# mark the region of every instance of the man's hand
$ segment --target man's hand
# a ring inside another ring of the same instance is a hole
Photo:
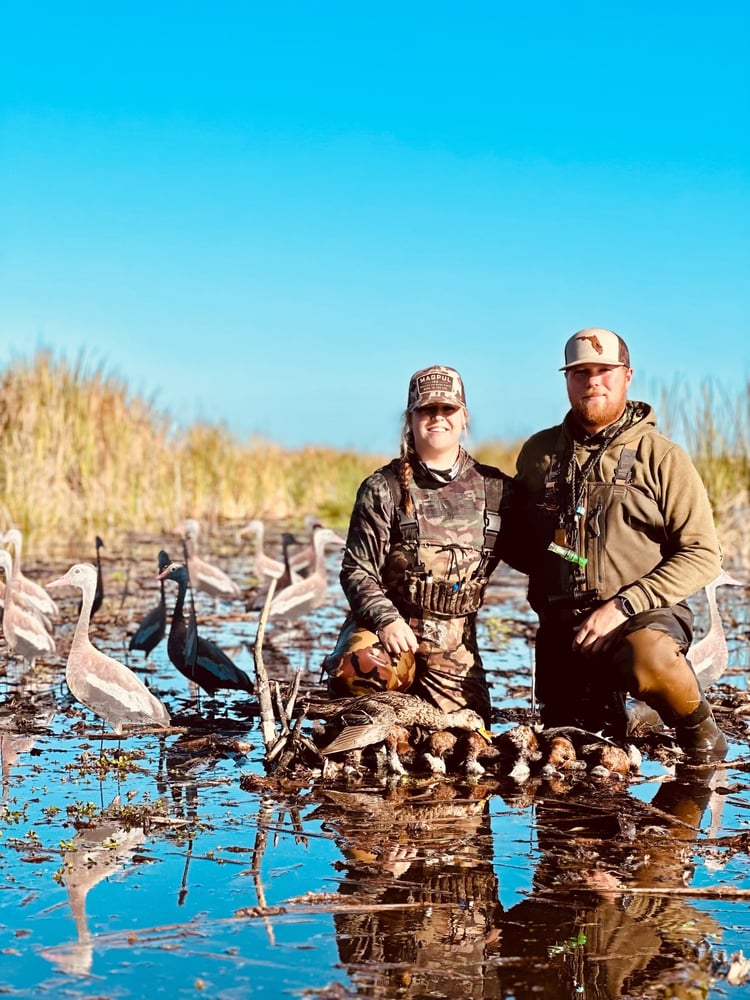
[[[618,630],[627,620],[627,615],[620,609],[619,604],[615,599],[610,599],[590,613],[577,627],[572,649],[584,655],[592,655],[604,652],[611,644]]]

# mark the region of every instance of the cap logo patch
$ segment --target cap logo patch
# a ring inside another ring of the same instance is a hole
[[[431,372],[418,377],[417,382],[417,390],[420,395],[427,392],[438,391],[452,392],[453,388],[453,380],[451,376],[443,373],[435,372]]]
[[[596,334],[588,335],[578,337],[577,340],[586,341],[590,342],[592,347],[596,353],[600,355],[604,353],[604,348]]]

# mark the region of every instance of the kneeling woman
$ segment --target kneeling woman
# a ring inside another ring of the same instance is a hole
[[[459,444],[469,421],[461,376],[453,368],[434,366],[415,372],[410,381],[399,457],[371,475],[361,484],[351,518],[340,578],[350,609],[336,647],[325,663],[330,694],[337,697],[383,690],[410,691],[448,712],[464,707],[473,708],[490,724],[490,696],[476,641],[476,617],[489,578],[503,554],[505,532],[502,515],[509,505],[512,480],[498,469],[477,463]]]

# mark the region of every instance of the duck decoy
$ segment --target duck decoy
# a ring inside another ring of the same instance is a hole
[[[202,558],[197,554],[197,545],[199,534],[199,526],[196,519],[185,519],[178,532],[182,536],[187,554],[187,565],[192,588],[203,592],[216,599],[231,600],[239,596],[241,592],[239,585],[226,574],[223,570]]]
[[[101,607],[104,595],[102,567],[101,564],[100,550],[104,545],[103,541],[98,534],[95,538],[95,552],[97,576],[94,599],[91,611],[91,618],[95,615]],[[80,600],[78,610],[80,616],[82,604]]]
[[[56,651],[55,641],[38,616],[23,609],[15,600],[14,593],[15,581],[13,574],[13,563],[10,553],[5,549],[0,549],[0,569],[5,575],[5,590],[2,617],[2,628],[6,643],[13,653],[21,657],[25,662],[28,668],[32,668],[37,657],[54,655]]]
[[[10,528],[5,533],[3,540],[5,546],[13,548],[12,571],[15,593],[24,593],[31,602],[45,615],[53,620],[59,617],[59,610],[55,602],[42,586],[24,575],[21,569],[22,545],[22,535],[20,530],[16,528]]]
[[[709,631],[688,650],[687,656],[703,689],[716,681],[723,675],[728,663],[729,653],[722,621],[718,606],[716,592],[717,588],[724,585],[744,586],[744,584],[722,569],[716,578],[704,587],[709,613]]]
[[[417,696],[402,692],[384,691],[366,695],[309,704],[308,715],[326,718],[326,732],[333,731],[335,736],[317,750],[324,756],[355,750],[382,743],[386,744],[390,770],[395,773],[405,773],[396,750],[404,727],[416,726],[433,731],[457,729],[469,732],[478,732],[488,737],[483,720],[476,711],[466,708],[447,713]]]
[[[117,735],[122,736],[123,725],[154,725],[164,728],[169,727],[171,719],[166,708],[128,667],[94,647],[89,638],[90,615],[96,588],[96,568],[90,563],[79,563],[72,566],[64,576],[46,585],[52,588],[71,586],[79,588],[82,593],[82,609],[78,619],[66,666],[66,681],[73,696],[111,727]]]
[[[314,542],[315,531],[324,526],[320,520],[308,514],[304,521],[308,539],[304,545],[285,559],[292,577],[303,577],[307,575],[313,566],[315,557]]]
[[[330,545],[345,545],[345,540],[330,528],[321,527],[316,530],[313,540],[315,556],[312,570],[308,576],[293,582],[287,587],[275,594],[269,608],[269,617],[295,618],[305,614],[324,603],[328,588],[325,552]]]
[[[138,628],[131,638],[128,647],[129,651],[144,651],[144,660],[147,660],[153,650],[161,641],[166,633],[167,616],[164,579],[159,579],[160,593],[160,602],[145,615]],[[158,570],[160,574],[169,564],[169,558],[162,550],[158,558]]]
[[[160,579],[176,581],[178,592],[173,611],[167,647],[169,659],[181,674],[212,696],[220,689],[242,690],[251,693],[255,690],[253,683],[247,674],[235,665],[227,655],[213,642],[195,633],[195,646],[194,663],[190,665],[188,654],[193,655],[186,647],[189,638],[188,627],[184,617],[184,606],[188,585],[188,569],[184,564],[172,562],[159,574]]]

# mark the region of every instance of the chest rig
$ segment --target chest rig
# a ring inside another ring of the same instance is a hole
[[[586,503],[588,474],[601,457],[609,444],[605,441],[599,449],[591,454],[579,470],[574,455],[565,469],[559,453],[553,453],[545,479],[540,506],[553,524],[553,540],[548,546],[546,582],[547,600],[550,606],[560,609],[587,608],[600,597],[597,589],[587,589],[585,568],[588,561],[584,552],[584,533],[591,539],[599,538],[602,530],[601,521],[606,505],[602,489],[606,487],[609,497],[620,501],[625,495],[631,479],[637,454],[636,448],[622,445],[611,483],[598,488],[598,495],[590,495],[588,510]]]
[[[396,516],[392,526],[391,549],[400,551],[398,571],[389,582],[389,592],[397,605],[411,612],[422,612],[435,617],[453,618],[466,616],[479,610],[493,564],[506,496],[502,479],[483,475],[480,466],[476,466],[477,482],[482,484],[484,492],[481,532],[481,540],[468,546],[442,538],[432,542],[420,538],[420,525],[417,516],[407,514],[403,508],[401,486],[394,470],[390,466],[383,470],[393,499]],[[434,492],[435,517],[439,518],[438,501],[441,492],[439,487]]]

